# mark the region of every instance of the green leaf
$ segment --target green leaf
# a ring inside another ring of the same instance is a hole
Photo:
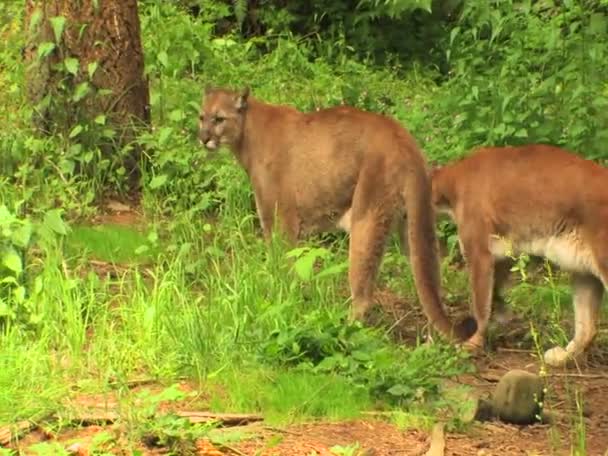
[[[79,60],[75,58],[71,57],[64,59],[64,65],[66,69],[70,74],[75,75],[78,73],[79,67]]]
[[[25,287],[21,286],[17,286],[13,291],[13,299],[14,299],[16,303],[21,304],[25,301],[26,291]]]
[[[56,46],[54,43],[50,42],[43,42],[38,46],[37,53],[39,59],[45,58],[52,53]]]
[[[10,247],[10,248],[6,249],[2,255],[2,264],[17,275],[20,275],[23,270],[23,266],[22,261],[20,256],[14,248]]]
[[[590,16],[588,31],[592,34],[602,35],[605,34],[608,27],[608,21],[605,14],[599,13],[595,13]]]
[[[94,120],[95,123],[99,125],[105,125],[106,123],[106,116],[102,114],[100,115],[98,115]]]
[[[14,221],[14,217],[13,216],[5,205],[0,205],[0,225],[10,223]]]
[[[40,8],[36,8],[32,15],[31,15],[29,27],[29,31],[30,33],[34,31],[34,29],[36,29],[40,23],[43,15],[42,16],[42,11]]]
[[[392,395],[397,396],[407,396],[411,394],[413,390],[409,387],[405,385],[397,384],[390,388],[387,392]]]
[[[98,63],[96,62],[92,62],[87,65],[87,70],[89,78],[93,78],[94,75],[98,67]]]
[[[65,175],[70,175],[74,172],[76,164],[74,160],[66,159],[61,159],[58,166]]]
[[[60,42],[65,28],[66,18],[62,16],[57,16],[49,19],[55,38],[55,42],[58,43]]]
[[[45,214],[43,222],[43,226],[56,233],[62,235],[66,235],[68,231],[68,227],[66,223],[62,219],[61,214],[61,210],[57,209],[52,209],[54,210],[50,210]]]
[[[84,98],[88,93],[90,89],[89,83],[85,81],[79,84],[78,84],[75,90],[73,97],[73,101],[77,102]]]
[[[155,189],[159,188],[165,184],[167,180],[167,175],[163,174],[162,175],[158,175],[153,178],[150,182],[149,186],[151,189]]]
[[[348,261],[344,261],[344,262],[332,265],[320,271],[316,276],[317,279],[329,276],[337,275],[342,273],[348,269]]]
[[[79,135],[83,130],[83,126],[81,125],[77,125],[70,131],[69,136],[69,138],[72,139]]]
[[[15,245],[19,247],[24,248],[28,245],[31,239],[32,231],[32,227],[30,223],[25,223],[13,231],[11,238],[11,242]]]
[[[313,254],[304,255],[297,259],[293,266],[294,269],[297,274],[302,280],[307,281],[311,278],[315,262],[317,257]]]
[[[0,299],[0,317],[10,317],[14,315],[4,300]]]
[[[170,127],[164,127],[160,129],[158,142],[161,146],[165,144],[173,132],[173,129]]]
[[[157,58],[163,67],[167,68],[168,66],[168,56],[166,52],[164,51],[162,51],[158,53]]]

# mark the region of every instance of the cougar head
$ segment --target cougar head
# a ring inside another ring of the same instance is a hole
[[[206,86],[199,116],[199,139],[206,149],[212,151],[218,149],[220,145],[226,145],[230,147],[237,145],[241,139],[243,132],[245,114],[247,109],[247,101],[249,93],[249,88],[245,87],[242,91],[238,92],[220,88],[213,88]]]

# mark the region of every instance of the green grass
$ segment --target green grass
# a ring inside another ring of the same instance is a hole
[[[373,401],[366,389],[356,387],[345,377],[333,374],[316,374],[309,372],[287,370],[265,369],[250,370],[246,368],[225,372],[220,380],[212,381],[211,386],[222,392],[211,399],[210,405],[213,410],[220,411],[241,410],[245,412],[263,413],[266,421],[272,424],[282,425],[304,419],[325,418],[338,420],[359,417],[361,411],[373,409]]]
[[[152,246],[148,236],[134,227],[115,224],[104,224],[88,226],[74,226],[66,239],[66,254],[71,255],[83,255],[96,260],[112,263],[141,263],[148,262],[153,259],[154,254],[158,252],[158,248]]]

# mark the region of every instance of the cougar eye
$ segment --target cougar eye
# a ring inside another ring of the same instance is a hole
[[[224,117],[220,116],[216,116],[215,118],[214,116],[213,122],[217,124],[222,123],[225,119]]]
[[[205,118],[204,114],[200,114],[199,116],[199,120],[202,121],[206,120],[205,119]]]

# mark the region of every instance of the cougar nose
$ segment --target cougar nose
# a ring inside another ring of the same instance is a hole
[[[204,145],[211,139],[208,131],[206,130],[200,130],[199,133],[199,142],[203,145]]]

